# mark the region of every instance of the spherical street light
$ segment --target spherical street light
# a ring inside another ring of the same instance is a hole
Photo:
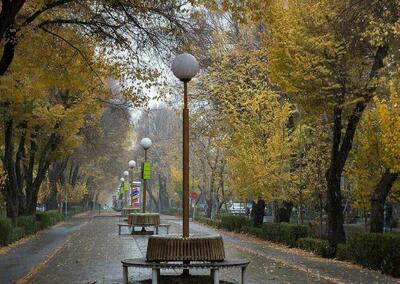
[[[127,177],[129,176],[129,173],[126,169],[123,173],[124,176]]]
[[[125,180],[122,176],[120,179],[121,184],[122,183],[126,182],[125,181]]]
[[[187,53],[183,53],[183,54],[178,55],[174,60],[172,64],[172,71],[175,76],[182,81],[186,82],[191,80],[199,71],[199,64],[196,59],[193,55]]]
[[[146,150],[147,150],[152,146],[152,142],[150,138],[144,138],[140,141],[140,145]]]
[[[130,160],[128,164],[130,168],[134,168],[136,166],[136,162],[134,160]]]
[[[183,82],[184,88],[182,120],[183,125],[183,144],[182,159],[183,169],[182,178],[183,192],[182,196],[183,200],[182,205],[183,233],[183,237],[189,237],[189,120],[188,97],[188,83],[199,71],[199,65],[195,57],[190,54],[185,53],[177,56],[174,60],[172,64],[172,71],[175,76]],[[188,273],[187,269],[184,273],[184,274]]]

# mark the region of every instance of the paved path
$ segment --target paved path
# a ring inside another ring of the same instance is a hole
[[[14,279],[19,279],[31,271],[34,267],[38,266],[41,262],[46,260],[48,256],[55,252],[64,244],[65,244],[70,235],[80,230],[79,229],[87,223],[88,217],[77,217],[55,226],[47,230],[39,232],[27,241],[15,246],[11,246],[10,249],[6,248],[2,248],[0,252],[0,283],[12,283]]]
[[[42,265],[31,274],[24,278],[22,282],[31,283],[122,283],[121,259],[127,258],[142,257],[146,254],[147,236],[132,236],[128,234],[118,235],[116,224],[119,220],[115,217],[95,217],[89,219],[77,220],[72,233],[62,248],[45,261]],[[235,234],[218,231],[202,225],[191,223],[191,232],[213,233],[217,232],[223,235],[227,258],[247,258],[252,260],[248,270],[248,283],[400,283],[400,281],[373,271],[362,269],[356,266],[333,260],[322,259],[303,252],[248,238]],[[130,268],[130,283],[140,283],[141,280],[150,278],[150,270]],[[162,223],[171,223],[170,233],[181,233],[181,223],[179,219],[171,216],[163,216]],[[222,270],[221,278],[232,283],[238,283],[239,275],[239,270]],[[32,251],[19,250],[21,264],[15,266],[23,266]],[[3,276],[4,268],[4,255],[0,255],[0,272]],[[38,248],[32,241],[25,244],[43,251],[42,247]],[[180,272],[168,270],[161,273],[175,274]],[[195,273],[206,275],[207,271],[202,270]],[[8,277],[7,280],[0,283],[11,283]],[[162,228],[160,233],[165,233]],[[49,233],[57,229],[53,228]],[[60,245],[64,242],[60,240]]]

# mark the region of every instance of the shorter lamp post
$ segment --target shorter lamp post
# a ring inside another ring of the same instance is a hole
[[[133,185],[133,170],[136,165],[136,162],[134,160],[130,160],[128,163],[128,164],[130,171],[130,184],[129,197],[131,193],[132,192],[130,192]],[[133,206],[132,201],[131,202],[131,206]]]
[[[125,177],[123,186],[124,190],[124,207],[127,207],[128,205],[128,200],[127,196],[128,194],[125,189],[125,181],[128,180],[129,175],[129,171],[125,170],[123,173],[124,177]]]
[[[123,188],[125,180],[122,176],[120,179],[121,184],[120,187],[120,192],[124,193],[123,192]],[[125,207],[124,206],[122,203],[121,206],[122,204],[121,208]],[[122,200],[121,202],[123,203],[125,201]]]
[[[147,162],[147,150],[152,146],[152,142],[150,138],[143,138],[140,142],[140,144],[144,150],[144,161]],[[142,212],[145,213],[146,211],[146,196],[147,186],[147,182],[143,177],[143,189],[142,196],[143,198],[142,203],[143,201],[142,208]]]

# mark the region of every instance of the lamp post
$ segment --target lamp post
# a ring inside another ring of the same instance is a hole
[[[143,138],[140,142],[140,144],[144,150],[144,161],[147,162],[147,150],[152,146],[152,142],[150,138]],[[146,211],[146,196],[147,186],[147,182],[143,177],[143,182],[142,201],[142,212],[145,213]]]
[[[136,165],[136,162],[134,160],[130,160],[128,163],[128,165],[130,169],[130,189],[131,191],[131,187],[133,186],[133,170]],[[131,202],[131,208],[133,205],[131,200]],[[132,201],[132,198],[131,199]]]
[[[123,193],[123,188],[125,180],[122,176],[120,179],[120,184],[121,182],[120,187],[120,192]],[[122,202],[121,207],[122,209],[124,206],[123,202],[125,201],[121,200],[121,204]]]
[[[188,91],[187,89],[188,83],[199,71],[199,65],[196,59],[193,55],[187,53],[183,53],[185,54],[178,55],[174,60],[172,64],[172,72],[178,79],[184,83],[184,94],[183,119],[183,195],[182,199],[183,219],[183,237],[189,237],[189,120],[188,97]]]
[[[127,196],[128,194],[125,188],[125,181],[128,180],[129,176],[129,171],[125,170],[123,173],[124,178],[125,177],[123,186],[124,190],[124,207],[127,207],[128,205],[128,200]]]

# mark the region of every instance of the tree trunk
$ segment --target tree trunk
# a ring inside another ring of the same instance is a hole
[[[274,221],[275,223],[284,222],[290,222],[290,219],[293,207],[293,203],[291,202],[283,201],[281,205],[276,204],[275,209]]]
[[[319,215],[320,219],[320,236],[318,237],[322,238],[323,232],[323,203],[322,194],[320,193],[318,194],[319,202],[319,209],[320,217]]]
[[[299,197],[299,214],[300,224],[303,225],[304,223],[303,205],[303,185],[301,189],[300,188]]]
[[[7,174],[6,187],[6,193],[7,213],[8,217],[12,219],[14,223],[19,213],[18,183],[17,178],[15,170],[15,165],[13,157],[14,150],[13,139],[13,120],[5,115],[4,120],[5,121],[4,126],[4,168]]]
[[[160,210],[164,209],[169,208],[169,202],[167,193],[166,184],[167,183],[166,179],[163,175],[159,174],[158,177],[159,198],[159,204]]]
[[[211,218],[212,214],[212,206],[213,202],[212,201],[212,197],[208,197],[210,198],[206,198],[206,202],[207,206],[206,215],[207,218]]]
[[[356,105],[352,111],[348,119],[345,133],[342,138],[343,124],[342,126],[343,99],[346,94],[344,89],[338,96],[338,100],[333,112],[333,134],[330,165],[326,173],[327,187],[327,200],[326,209],[328,216],[327,228],[328,234],[328,239],[332,247],[336,248],[337,244],[346,242],[345,232],[343,225],[344,221],[342,207],[342,200],[340,184],[340,179],[349,154],[351,150],[356,130],[362,114],[370,100],[376,87],[372,87],[368,84],[365,90],[365,94]],[[379,71],[384,65],[383,60],[387,56],[389,45],[378,46],[375,54],[369,77],[372,82],[375,79]]]
[[[388,169],[384,174],[377,185],[371,198],[371,209],[370,228],[370,232],[379,233],[383,233],[384,211],[384,206],[388,195],[395,181],[398,177],[398,173],[391,173]]]
[[[264,200],[260,199],[256,202],[258,203],[253,202],[252,210],[253,224],[254,227],[261,227],[263,223],[265,212],[265,204]]]
[[[64,159],[64,160],[53,163],[53,165],[49,168],[48,173],[49,182],[50,186],[50,190],[49,195],[46,201],[46,210],[53,210],[57,209],[57,183],[65,170],[68,162],[68,158]]]
[[[367,233],[368,231],[368,217],[367,210],[364,206],[363,210],[364,218],[364,232]]]

